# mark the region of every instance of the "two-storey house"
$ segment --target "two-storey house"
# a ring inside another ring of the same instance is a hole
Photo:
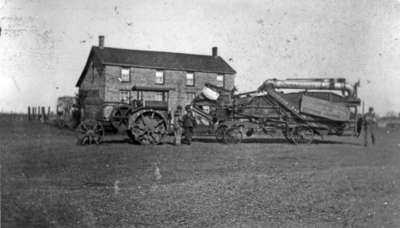
[[[229,90],[233,89],[236,71],[219,55],[216,47],[212,48],[211,55],[205,55],[152,51],[134,50],[106,47],[104,45],[104,36],[99,36],[99,45],[92,47],[85,65],[76,85],[79,89],[79,93],[83,94],[81,102],[85,117],[92,117],[101,104],[108,103],[119,103],[117,102],[130,103],[136,101],[154,101],[167,102],[169,110],[173,110],[179,105],[183,106],[190,103],[197,93],[199,93],[206,83],[210,83]]]

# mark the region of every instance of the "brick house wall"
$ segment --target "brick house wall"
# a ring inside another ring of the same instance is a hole
[[[98,70],[92,67],[93,63],[91,63],[87,73],[84,80],[83,80],[81,85],[79,89],[83,91],[98,91],[98,97],[104,100],[105,96],[105,79],[104,74],[100,75]]]
[[[97,118],[95,119],[101,118],[101,114],[99,111],[105,99],[105,78],[104,73],[101,72],[102,66],[99,66],[96,62],[96,60],[91,62],[87,72],[84,79],[81,84],[79,88],[79,92],[85,95],[81,100],[82,112],[83,118]]]
[[[164,84],[155,84],[156,74],[157,69],[135,68],[130,68],[132,72],[131,75],[130,82],[122,82],[119,80],[122,67],[116,66],[105,66],[105,83],[104,102],[120,102],[120,90],[131,90],[133,86],[141,86],[159,88],[175,88],[169,92],[169,103],[168,105],[170,110],[175,110],[176,106],[189,104],[192,100],[194,95],[200,92],[206,83],[217,84],[217,73],[194,72],[194,86],[186,86],[186,71],[163,70],[164,74]],[[231,90],[234,86],[235,74],[225,74],[224,79],[224,88]]]

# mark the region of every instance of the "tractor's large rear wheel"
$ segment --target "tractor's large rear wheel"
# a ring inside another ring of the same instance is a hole
[[[167,131],[167,124],[164,118],[158,113],[154,111],[146,111],[137,116],[134,122],[129,130],[129,134],[132,139],[137,142],[141,144],[159,144]]]

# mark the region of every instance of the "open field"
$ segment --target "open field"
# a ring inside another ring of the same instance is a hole
[[[73,132],[58,129],[48,125],[23,121],[5,121],[0,122],[1,176],[1,199],[2,227],[198,227],[400,227],[400,132],[378,133],[378,145],[367,148],[361,146],[361,139],[332,137],[316,144],[295,146],[278,139],[252,139],[239,145],[218,144],[209,139],[199,139],[191,146],[183,145],[179,147],[170,145],[144,146],[130,144],[124,137],[110,138],[101,146],[76,146]]]

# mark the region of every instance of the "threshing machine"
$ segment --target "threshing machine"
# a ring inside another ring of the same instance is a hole
[[[331,78],[329,79],[291,79],[283,80],[271,79],[267,80],[255,91],[237,94],[209,84],[203,90],[201,94],[194,99],[192,106],[197,116],[213,123],[217,140],[227,143],[237,143],[241,141],[244,134],[248,137],[258,132],[273,135],[280,132],[290,143],[312,143],[314,136],[335,135],[357,135],[357,109],[360,104],[360,100],[357,96],[357,90],[359,83],[352,85],[342,78]]]

